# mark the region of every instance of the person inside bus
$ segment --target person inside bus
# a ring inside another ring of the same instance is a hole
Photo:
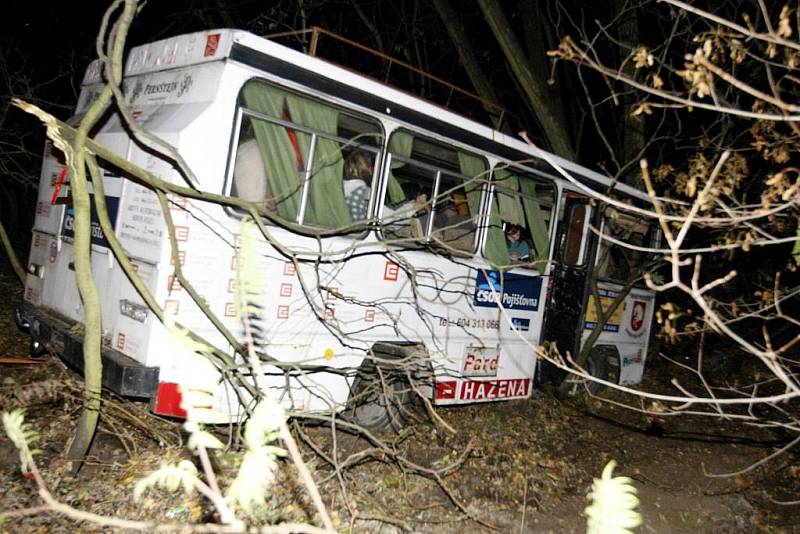
[[[244,200],[252,202],[271,211],[275,211],[276,207],[274,199],[270,191],[266,168],[256,138],[250,138],[240,143],[237,150],[234,167],[234,190],[232,194]]]
[[[464,215],[464,209],[468,213],[465,201],[459,202],[452,197],[447,197],[437,205],[437,213],[434,219],[435,227],[442,229],[454,229],[464,227],[466,222],[471,221],[469,215]]]
[[[405,200],[395,205],[384,205],[383,218],[391,227],[390,232],[398,237],[411,237],[418,238],[424,236],[428,215],[431,210],[431,205],[421,185],[415,182],[407,182],[402,186]]]
[[[345,201],[351,217],[354,222],[363,220],[367,218],[374,166],[373,155],[364,150],[358,149],[350,153],[347,157],[344,164],[344,176],[343,185]]]
[[[531,252],[528,244],[522,237],[522,227],[515,224],[508,224],[505,233],[507,246],[510,259],[514,262],[527,261]]]
[[[431,207],[426,194],[418,183],[412,182],[408,182],[402,186],[405,200],[397,204],[393,205],[386,204],[384,208],[384,215],[397,220],[414,216],[418,217],[430,212]]]

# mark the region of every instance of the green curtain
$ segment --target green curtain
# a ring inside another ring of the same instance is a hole
[[[502,226],[501,209],[499,198],[506,195],[497,194],[498,185],[496,180],[494,180],[495,192],[492,196],[492,201],[490,209],[490,215],[486,243],[484,249],[484,256],[493,264],[498,267],[509,266],[511,262],[506,243],[505,237]],[[495,168],[495,176],[500,171]]]
[[[526,226],[524,216],[524,211],[518,194],[520,181],[519,177],[513,174],[506,169],[498,169],[495,174],[496,179],[495,186],[499,203],[500,212],[502,219],[512,224],[522,226]]]
[[[318,136],[313,167],[310,177],[308,201],[304,223],[332,228],[340,228],[353,223],[345,202],[342,183],[343,167],[342,155],[338,142]],[[335,108],[292,94],[287,94],[287,103],[292,120],[297,123],[324,133],[335,135],[337,130],[339,112]],[[310,138],[306,136],[298,136],[298,141],[304,156],[304,164],[308,165]]]
[[[389,141],[388,150],[393,155],[398,155],[404,157],[410,157],[413,146],[413,136],[407,132],[401,131],[395,131],[392,135]],[[387,195],[388,203],[392,205],[396,205],[406,200],[402,187],[392,172],[391,169],[395,169],[403,166],[405,162],[393,159],[389,172],[387,188]]]
[[[484,256],[493,264],[498,267],[507,266],[511,264],[511,260],[508,251],[502,226],[502,220],[499,214],[499,208],[497,196],[493,196],[487,239],[484,251]]]
[[[275,198],[278,216],[292,222],[296,221],[301,200],[301,184],[294,149],[284,127],[259,120],[251,120],[262,159],[267,167],[270,190]],[[249,83],[244,87],[243,96],[246,107],[258,112],[275,117],[282,117],[286,93],[280,90],[262,83]]]
[[[536,253],[535,260],[547,260],[549,253],[549,240],[548,227],[541,208],[536,196],[536,185],[532,180],[524,179],[521,182],[521,191],[523,195],[522,199],[527,217],[528,227],[530,231]]]
[[[489,233],[485,253],[486,257],[496,264],[501,265],[506,265],[510,263],[504,234],[502,230],[502,220],[529,228],[534,248],[534,259],[539,260],[547,259],[549,252],[549,236],[547,223],[540,205],[536,197],[536,186],[534,181],[528,178],[515,175],[506,169],[496,169],[495,194],[493,199]]]
[[[473,217],[480,212],[481,185],[486,179],[485,172],[487,168],[485,159],[481,158],[459,151],[458,156],[459,164],[461,173],[469,178],[469,180],[465,187],[470,214]]]

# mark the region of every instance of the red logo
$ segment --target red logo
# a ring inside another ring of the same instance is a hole
[[[189,227],[185,226],[181,226],[175,225],[174,227],[175,237],[176,241],[188,241],[189,237]]]
[[[186,197],[176,196],[172,196],[170,199],[170,209],[172,210],[185,211],[187,206],[187,201]]]
[[[169,300],[165,300],[164,306],[163,306],[165,314],[169,314],[175,316],[179,315],[180,301],[172,299],[167,299]]]
[[[178,263],[182,266],[186,265],[185,264],[186,251],[180,250],[177,251],[177,255]],[[175,265],[175,257],[171,257],[170,263],[171,265]]]
[[[205,48],[204,55],[206,57],[212,56],[216,54],[219,44],[220,38],[220,34],[208,34]]]
[[[182,287],[179,280],[173,274],[168,276],[167,286],[169,292],[176,291],[181,291]]]
[[[455,399],[456,391],[456,381],[445,381],[441,382],[437,382],[435,386],[436,388],[436,393],[435,395],[437,399],[447,400],[450,399]]]
[[[397,281],[399,276],[399,265],[396,263],[391,261],[387,261],[385,265],[384,277],[384,281]]]
[[[647,305],[645,301],[634,300],[630,320],[630,327],[632,332],[639,332],[643,327],[645,320],[645,314]]]
[[[291,297],[292,295],[293,289],[293,285],[289,283],[282,283],[280,289],[280,296],[283,297]]]

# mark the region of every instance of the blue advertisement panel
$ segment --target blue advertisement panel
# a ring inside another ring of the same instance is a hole
[[[99,223],[94,201],[94,195],[90,193],[91,213],[91,240],[93,244],[108,247],[108,243],[104,236],[102,229]],[[70,204],[65,211],[62,234],[66,237],[74,238],[74,207]],[[106,205],[108,214],[113,228],[115,228],[119,206],[119,197],[110,196],[106,196]]]
[[[499,303],[506,309],[510,310],[531,311],[537,311],[539,307],[539,297],[541,293],[542,278],[538,276],[530,276],[492,271],[478,271],[474,299],[474,306],[497,308]]]
[[[511,318],[512,325],[514,330],[518,331],[525,332],[530,330],[530,319],[515,317]]]

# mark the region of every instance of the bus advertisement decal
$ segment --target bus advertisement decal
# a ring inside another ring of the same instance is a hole
[[[436,399],[443,400],[451,400],[456,398],[457,381],[452,380],[450,381],[442,381],[436,382],[435,389],[435,393]]]
[[[459,400],[472,401],[487,400],[522,397],[527,397],[530,391],[531,380],[519,378],[517,379],[511,379],[484,381],[462,381],[459,396]]]
[[[513,330],[521,332],[525,332],[530,330],[530,319],[517,317],[512,317],[511,320]]]
[[[465,329],[479,329],[498,330],[500,325],[500,319],[488,319],[476,317],[469,317],[447,318],[443,317],[439,319],[439,326],[444,327],[449,327],[453,326]]]
[[[464,358],[462,368],[462,376],[467,377],[496,377],[499,365],[499,348],[493,348],[468,346]]]
[[[474,302],[474,306],[497,308],[499,303],[504,309],[513,310],[537,311],[539,306],[539,296],[541,292],[542,281],[541,277],[534,277],[515,274],[479,270],[477,275]]]
[[[625,330],[628,335],[635,338],[643,335],[646,329],[644,327],[646,323],[646,318],[647,302],[636,299],[632,301],[632,308],[629,323]]]
[[[597,300],[594,295],[590,295],[586,311],[584,328],[590,330],[596,328],[599,316],[597,306]],[[603,327],[603,331],[608,332],[619,332],[625,308],[625,303],[621,303],[614,311]],[[618,297],[619,293],[615,291],[603,289],[598,289],[599,302],[602,307],[603,311],[608,310],[613,302]]]
[[[90,193],[91,227],[90,225],[91,239],[91,243],[108,248],[109,246],[99,222],[99,217],[97,213],[94,198],[94,194]],[[74,207],[69,205],[65,211],[62,233],[65,237],[74,238]],[[116,229],[116,222],[119,205],[120,197],[106,196],[106,209],[113,229]]]

